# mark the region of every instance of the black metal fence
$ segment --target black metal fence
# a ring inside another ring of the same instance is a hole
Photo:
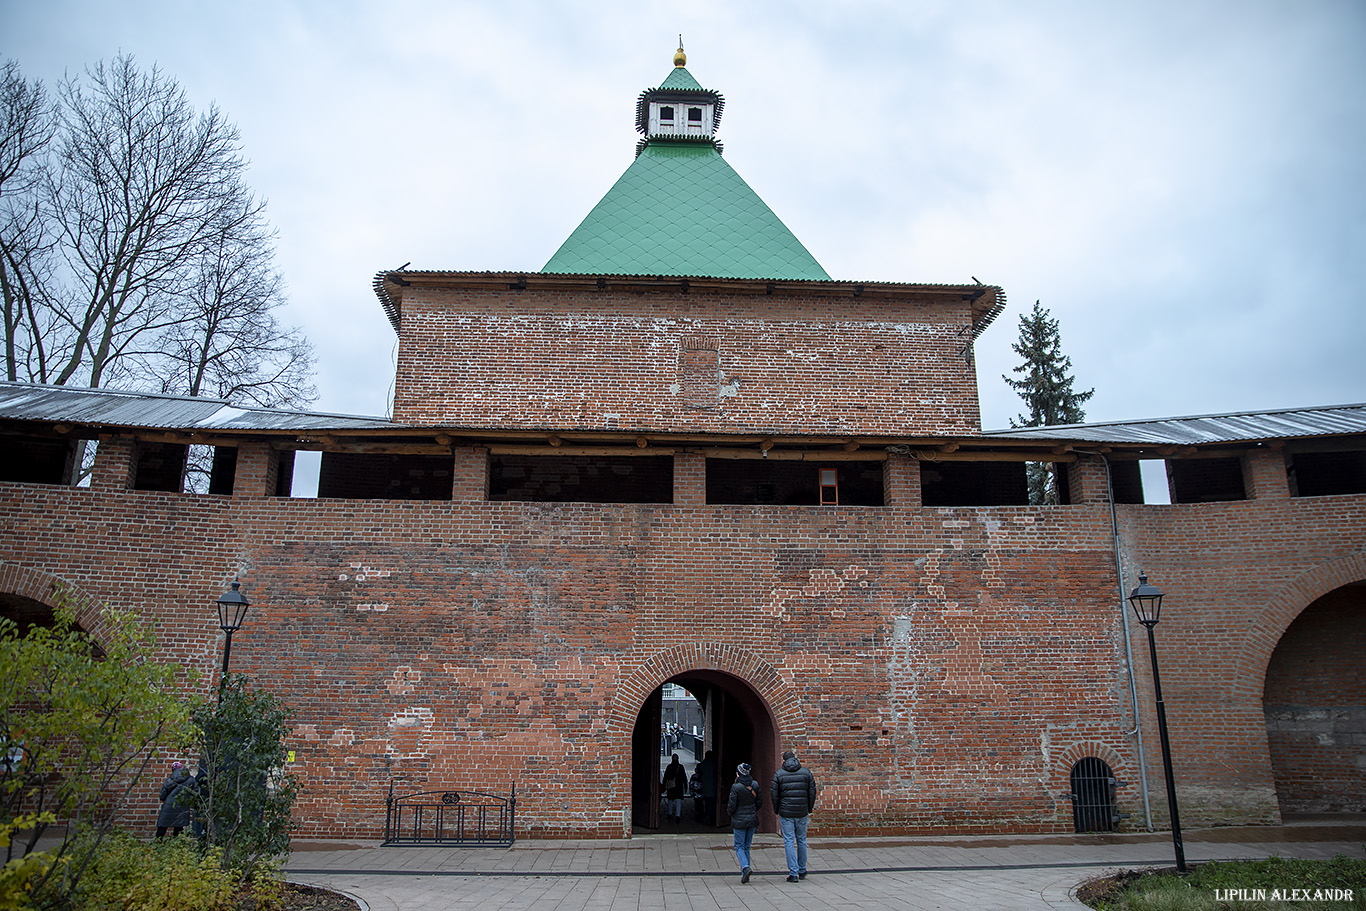
[[[515,784],[506,797],[483,792],[460,790],[444,790],[419,792],[396,796],[391,781],[386,802],[386,821],[384,845],[424,845],[443,844],[484,846],[513,844],[515,836]]]

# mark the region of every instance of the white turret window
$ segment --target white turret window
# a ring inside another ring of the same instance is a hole
[[[660,102],[650,102],[649,135],[713,135],[713,105],[709,103],[696,103]]]

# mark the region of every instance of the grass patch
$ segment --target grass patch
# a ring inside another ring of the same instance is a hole
[[[1098,911],[1283,911],[1341,911],[1347,909],[1366,911],[1366,860],[1339,855],[1331,860],[1273,858],[1257,861],[1231,861],[1192,865],[1187,876],[1178,876],[1174,869],[1127,871],[1085,882],[1077,891],[1076,898]]]

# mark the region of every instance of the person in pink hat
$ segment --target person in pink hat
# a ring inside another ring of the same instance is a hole
[[[156,838],[163,838],[169,830],[172,835],[179,835],[184,827],[191,823],[192,811],[186,789],[192,786],[190,773],[181,762],[177,761],[172,764],[171,772],[161,789],[160,794],[161,807],[157,817]]]

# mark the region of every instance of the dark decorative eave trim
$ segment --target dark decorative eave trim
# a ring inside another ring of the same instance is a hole
[[[724,149],[723,144],[710,136],[673,134],[663,134],[650,139],[638,139],[635,154],[637,158],[652,142],[665,143],[679,143],[710,144],[719,154],[723,154]]]
[[[394,272],[382,270],[375,274],[372,283],[372,287],[395,332],[399,332],[401,311],[400,301],[390,294],[387,284],[390,280],[396,286],[409,284]]]

